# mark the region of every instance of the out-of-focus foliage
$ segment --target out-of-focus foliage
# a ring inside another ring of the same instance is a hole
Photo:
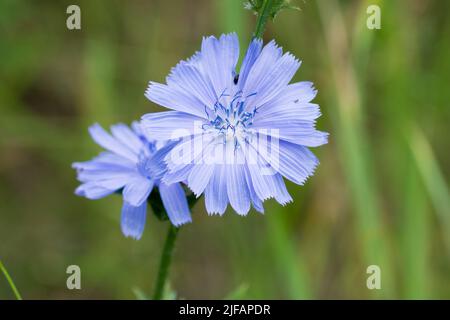
[[[294,81],[313,81],[319,92],[315,102],[321,105],[322,116],[316,127],[330,133],[330,144],[314,150],[321,162],[315,175],[302,187],[289,183],[288,188],[295,200],[284,208],[272,201],[266,203],[264,216],[251,211],[248,217],[240,217],[229,210],[223,217],[207,216],[202,200],[194,208],[194,222],[180,230],[171,277],[171,287],[180,298],[450,298],[450,240],[449,197],[450,155],[448,137],[450,118],[450,41],[450,2],[433,0],[362,1],[332,0],[291,1],[303,10],[282,10],[273,24],[268,22],[264,41],[274,38],[283,48],[304,61]],[[145,113],[164,110],[145,99],[144,92],[149,80],[163,82],[171,67],[198,50],[202,36],[237,31],[244,47],[254,31],[256,17],[243,8],[242,0],[188,1],[115,0],[75,1],[81,9],[81,30],[68,30],[66,9],[73,1],[2,0],[0,8],[0,257],[24,299],[31,298],[147,298],[152,291],[167,224],[150,215],[141,241],[123,238],[119,228],[121,197],[110,197],[94,202],[73,195],[77,183],[70,163],[89,159],[101,150],[90,140],[86,127],[95,122],[108,126],[119,121],[129,123]],[[381,30],[370,30],[366,28],[367,6],[377,4],[381,9]],[[366,269],[370,265],[381,266],[382,290],[368,290]],[[68,290],[66,268],[73,264],[81,266],[81,290]],[[14,295],[4,277],[0,275],[0,299],[13,299]]]

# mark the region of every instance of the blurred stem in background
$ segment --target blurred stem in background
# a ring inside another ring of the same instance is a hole
[[[13,292],[17,300],[22,300],[22,298],[18,290],[9,274],[7,270],[3,264],[1,260],[0,261],[0,269],[3,273]]]
[[[359,85],[351,58],[352,54],[347,32],[340,5],[334,0],[319,0],[317,3],[324,32],[326,48],[329,53],[330,66],[335,88],[335,98],[329,102],[335,104],[336,109],[331,105],[330,110],[334,109],[338,111],[334,113],[335,129],[335,139],[339,148],[344,171],[347,177],[349,186],[352,192],[352,199],[355,210],[357,229],[357,237],[361,242],[361,249],[363,253],[363,259],[366,265],[378,265],[382,271],[383,283],[387,283],[382,290],[375,290],[376,293],[386,298],[393,297],[394,287],[393,267],[391,263],[391,253],[389,249],[388,232],[382,226],[383,214],[378,202],[378,193],[370,160],[374,158],[369,147],[368,136],[363,123],[364,118],[362,104],[363,98],[360,94]],[[355,40],[363,46],[370,46],[370,41]],[[361,32],[359,37],[365,37],[368,32]]]
[[[406,164],[406,173],[404,180],[405,191],[401,218],[403,226],[400,233],[401,257],[403,261],[402,284],[404,297],[408,299],[420,299],[428,296],[427,289],[428,241],[429,218],[426,214],[425,205],[426,207],[426,201],[415,165],[409,158]]]
[[[430,144],[419,128],[413,127],[409,136],[409,144],[414,157],[414,160],[424,184],[428,192],[435,210],[442,225],[442,232],[446,245],[447,253],[450,254],[450,216],[449,212],[450,204],[450,192],[441,169],[436,159]]]
[[[278,265],[274,266],[279,269],[281,275],[283,276],[282,280],[287,289],[288,299],[313,299],[310,284],[310,279],[311,275],[307,272],[306,266],[304,262],[304,256],[301,249],[299,250],[302,246],[297,242],[287,225],[286,221],[289,217],[289,213],[297,212],[284,208],[275,212],[270,212],[267,217],[267,235],[274,259]],[[268,209],[274,209],[274,205],[269,205]]]
[[[450,253],[450,223],[448,211],[450,205],[448,188],[428,140],[419,127],[421,119],[418,113],[425,108],[420,100],[423,90],[411,90],[411,88],[419,88],[423,86],[421,78],[416,76],[420,65],[420,39],[423,29],[418,27],[411,7],[405,8],[400,2],[386,2],[385,18],[388,22],[390,29],[385,46],[386,56],[386,71],[383,79],[388,83],[386,97],[384,104],[389,111],[388,126],[391,130],[390,139],[393,163],[393,170],[391,174],[394,182],[400,182],[397,186],[403,200],[400,217],[398,234],[400,235],[401,263],[402,294],[406,298],[417,299],[430,298],[432,273],[432,245],[430,231],[433,227],[432,220],[428,208],[428,200],[425,190],[429,192],[429,198],[436,212],[447,253]],[[418,101],[420,108],[411,107]],[[424,97],[428,101],[428,92]]]
[[[428,291],[430,275],[429,273],[430,247],[429,231],[431,226],[427,197],[411,152],[408,145],[411,132],[408,130],[416,112],[407,101],[415,101],[414,93],[407,88],[414,87],[415,75],[414,66],[419,64],[417,45],[418,32],[413,32],[414,37],[409,36],[414,28],[415,22],[410,19],[409,9],[396,2],[386,1],[383,10],[384,27],[391,29],[384,48],[386,52],[386,71],[382,79],[390,84],[386,89],[386,96],[384,105],[389,115],[386,120],[386,126],[390,133],[390,138],[386,145],[393,170],[389,174],[392,178],[393,191],[400,200],[397,210],[396,229],[393,236],[397,238],[399,255],[394,260],[399,266],[398,285],[404,298],[413,299],[421,299],[429,296]],[[397,18],[402,22],[396,23]]]

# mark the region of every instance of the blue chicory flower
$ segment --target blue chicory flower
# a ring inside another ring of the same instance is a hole
[[[326,144],[328,134],[315,130],[315,119],[320,116],[319,105],[310,102],[317,94],[311,82],[289,83],[301,64],[291,53],[283,53],[273,40],[263,47],[261,39],[252,39],[238,74],[236,68],[239,56],[239,42],[236,34],[227,34],[218,39],[212,36],[203,39],[200,52],[173,68],[166,80],[167,84],[151,82],[145,94],[148,99],[155,103],[173,110],[143,115],[141,123],[144,131],[156,139],[176,141],[176,145],[167,154],[164,159],[167,165],[167,171],[162,180],[168,183],[184,181],[198,197],[204,192],[207,211],[211,214],[223,214],[229,202],[237,214],[246,215],[252,205],[258,212],[263,212],[263,200],[274,198],[283,205],[293,200],[285,188],[284,177],[301,186],[313,173],[319,161],[308,148]]]
[[[77,178],[82,184],[74,191],[77,195],[92,199],[99,199],[118,191],[123,194],[123,204],[121,216],[121,228],[124,235],[137,239],[141,238],[145,226],[146,218],[147,199],[153,188],[157,187],[168,216],[173,225],[178,226],[191,221],[191,215],[183,188],[179,183],[167,184],[160,181],[166,168],[162,159],[172,147],[173,143],[156,142],[145,137],[138,122],[134,122],[131,129],[122,123],[111,126],[111,135],[98,124],[91,126],[89,131],[94,141],[102,147],[107,150],[90,161],[73,163],[73,168],[77,169]]]

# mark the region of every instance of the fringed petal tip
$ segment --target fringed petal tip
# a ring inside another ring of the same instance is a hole
[[[121,220],[121,230],[125,237],[129,237],[133,239],[138,240],[141,238],[145,227],[146,219],[146,214],[147,202],[145,202],[139,206],[133,206],[128,203],[124,201],[122,209]]]
[[[181,221],[176,221],[172,222],[171,220],[171,222],[176,228],[177,226],[177,228],[182,226],[183,225],[190,223],[192,223],[192,218],[190,217],[188,218],[187,218]]]
[[[175,183],[170,185],[164,183],[160,183],[159,188],[161,199],[163,203],[165,209],[170,220],[173,225],[178,227],[184,224],[192,222],[191,214],[189,208],[186,197],[183,187],[179,183]]]

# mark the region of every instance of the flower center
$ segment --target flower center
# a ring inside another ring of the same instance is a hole
[[[236,92],[234,95],[228,95],[225,90],[219,97],[214,106],[213,110],[204,108],[210,122],[203,125],[203,130],[209,132],[213,132],[217,134],[217,137],[221,137],[224,144],[228,143],[232,143],[237,147],[239,147],[239,141],[246,140],[252,131],[250,128],[253,122],[254,115],[257,113],[256,108],[251,112],[246,111],[246,97],[243,97],[241,91]]]

